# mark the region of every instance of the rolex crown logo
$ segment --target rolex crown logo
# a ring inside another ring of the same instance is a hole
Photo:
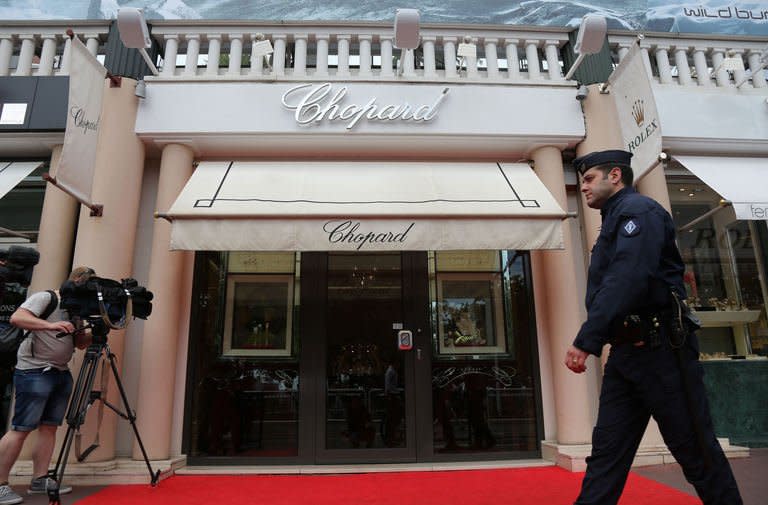
[[[635,121],[638,126],[642,126],[644,122],[645,117],[644,112],[644,101],[641,99],[637,99],[632,106],[632,115]]]

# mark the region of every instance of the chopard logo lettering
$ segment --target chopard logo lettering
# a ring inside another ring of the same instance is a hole
[[[285,108],[295,111],[294,118],[298,124],[305,125],[318,124],[325,120],[331,121],[335,120],[347,122],[346,129],[351,130],[363,119],[374,121],[392,121],[397,120],[419,122],[430,122],[436,115],[439,107],[449,92],[449,88],[445,88],[432,104],[426,104],[414,106],[405,101],[399,104],[379,104],[376,97],[371,98],[364,104],[344,104],[348,91],[348,86],[342,86],[335,90],[330,82],[318,85],[310,84],[302,84],[289,89],[283,95],[281,101]]]
[[[334,244],[357,244],[356,250],[360,250],[365,246],[370,244],[399,243],[405,243],[408,234],[415,225],[414,221],[404,230],[400,232],[372,232],[358,231],[361,225],[361,222],[354,222],[350,220],[344,221],[328,221],[323,226],[323,231],[327,233],[329,243]]]
[[[82,129],[84,134],[89,131],[94,131],[98,130],[99,120],[89,120],[86,116],[85,110],[82,108],[77,106],[73,106],[70,110],[70,114],[73,120],[73,123],[76,128]]]

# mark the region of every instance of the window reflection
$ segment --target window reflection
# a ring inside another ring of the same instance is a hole
[[[536,399],[532,369],[532,309],[527,284],[527,253],[509,251],[465,251],[430,253],[430,279],[432,299],[433,349],[432,383],[433,401],[433,442],[436,453],[513,451],[525,452],[538,450]],[[472,340],[462,341],[463,335],[469,335]]]

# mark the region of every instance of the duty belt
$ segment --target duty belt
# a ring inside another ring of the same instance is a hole
[[[670,321],[670,315],[662,312],[655,312],[643,314],[630,314],[619,320],[618,324],[614,324],[612,334],[608,342],[612,345],[647,343],[653,347],[657,347],[661,342],[661,334],[662,328],[667,327]]]

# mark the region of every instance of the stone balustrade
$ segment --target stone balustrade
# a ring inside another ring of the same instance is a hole
[[[562,48],[568,41],[567,29],[479,25],[421,25],[422,44],[415,51],[402,53],[394,45],[392,26],[380,23],[360,23],[310,22],[276,23],[226,21],[163,21],[152,21],[152,36],[160,46],[164,57],[158,59],[159,76],[152,78],[167,80],[233,80],[276,81],[337,80],[502,83],[573,86],[575,82],[564,80]],[[750,37],[662,34],[650,34],[641,41],[642,57],[655,82],[665,86],[697,86],[732,88],[742,81],[741,90],[766,88],[766,71],[760,67],[767,40]],[[70,22],[15,22],[0,24],[0,76],[64,75],[68,73],[69,38],[64,34],[70,26],[94,55],[104,55],[110,21]],[[630,32],[611,32],[608,40],[615,62],[626,55],[636,35]],[[252,57],[254,48],[265,41],[270,43],[273,52],[267,56]],[[730,70],[736,58],[742,61],[744,69]]]

